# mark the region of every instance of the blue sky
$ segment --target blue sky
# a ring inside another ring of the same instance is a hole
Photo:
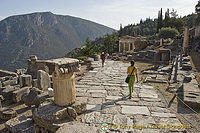
[[[198,1],[199,0],[0,0],[0,20],[1,20],[9,16],[15,15],[24,14],[35,12],[42,12],[49,11],[56,14],[69,15],[79,17],[93,21],[116,29],[119,29],[120,22],[124,26],[133,23],[138,23],[142,17],[142,19],[149,17],[156,18],[158,10],[162,7],[164,11],[168,8],[172,9],[173,8],[177,10],[179,15],[183,16],[191,13],[195,12],[194,8]]]

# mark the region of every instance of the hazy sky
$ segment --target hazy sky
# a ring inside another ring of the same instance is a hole
[[[42,12],[49,11],[56,14],[69,15],[79,17],[93,21],[116,29],[119,29],[120,22],[124,26],[133,23],[138,23],[142,17],[143,20],[148,17],[154,18],[158,16],[157,15],[158,10],[162,7],[164,11],[168,8],[172,9],[173,8],[177,10],[179,15],[183,16],[191,13],[196,11],[194,8],[198,1],[199,0],[0,0],[0,20],[9,16],[15,15],[24,14],[35,12]]]

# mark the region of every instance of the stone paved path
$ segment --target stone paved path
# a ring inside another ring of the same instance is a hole
[[[115,61],[107,61],[105,66],[103,69],[100,62],[93,62],[94,70],[90,71],[79,81],[78,80],[76,85],[77,89],[77,98],[82,99],[86,99],[88,112],[83,116],[82,122],[88,125],[92,125],[98,127],[96,128],[101,128],[101,123],[105,122],[109,124],[109,128],[106,132],[141,132],[150,133],[178,131],[181,132],[185,130],[181,128],[181,122],[176,118],[176,115],[172,113],[166,108],[161,100],[158,96],[156,89],[152,86],[143,85],[139,84],[135,84],[134,88],[133,97],[135,98],[129,99],[127,97],[129,93],[128,86],[124,81],[126,77],[126,70],[129,64]]]

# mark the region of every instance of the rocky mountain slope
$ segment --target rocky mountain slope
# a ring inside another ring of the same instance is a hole
[[[75,48],[80,46],[85,40],[88,36],[90,39],[94,39],[107,33],[112,33],[114,30],[108,27],[86,20],[79,18],[68,16],[56,15],[50,12],[43,12],[39,13],[35,13],[29,14],[24,15],[12,16],[0,21],[0,69],[13,70],[17,68],[26,67],[26,61],[30,55],[37,55],[39,59],[45,59],[54,58],[58,57],[63,56],[68,52]]]

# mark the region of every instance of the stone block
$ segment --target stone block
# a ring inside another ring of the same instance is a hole
[[[18,90],[13,91],[12,98],[14,102],[20,102],[21,100],[21,98],[24,93],[28,93],[29,91],[29,87],[24,87]]]
[[[34,123],[32,119],[30,118],[25,117],[27,116],[21,115],[23,116],[19,116],[10,120],[5,123],[5,126],[7,130],[13,133],[33,133],[34,131]]]
[[[147,107],[145,106],[131,106],[124,105],[120,106],[122,107],[122,114],[137,115],[135,114],[148,115],[149,117],[150,113]]]
[[[12,100],[13,92],[14,90],[15,92],[15,87],[11,86],[7,86],[3,89],[2,94],[5,100]]]
[[[39,96],[39,94],[43,93],[41,92],[42,91],[37,88],[31,88],[29,93],[26,93],[22,94],[21,99],[25,104],[27,106],[33,106],[31,105],[39,106],[41,101],[39,100],[41,100]]]
[[[8,108],[0,108],[0,119],[4,120],[8,120],[17,116],[17,114],[15,110]]]
[[[161,112],[163,113],[157,112],[151,112],[151,116],[156,117],[170,118],[176,118],[176,115],[171,113],[165,113]]]
[[[37,78],[38,82],[37,81],[38,88],[42,90],[46,90],[51,87],[51,86],[50,82],[51,83],[50,79],[49,74],[42,70],[38,70],[37,74]]]
[[[38,85],[38,80],[37,79],[33,79],[32,82],[32,87],[36,87],[37,89]]]
[[[44,127],[50,131],[54,132],[59,129],[58,128],[62,126],[57,124],[59,123],[64,120],[64,121],[68,122],[73,120],[76,119],[76,108],[74,108],[75,106],[77,107],[79,106],[73,105],[74,106],[64,107],[58,106],[53,103],[47,103],[40,106],[33,111],[33,118],[36,124],[40,126],[40,127]]]
[[[20,83],[20,86],[23,87],[31,87],[32,85],[32,76],[30,75],[20,75],[19,79]]]
[[[2,82],[2,86],[15,85],[19,82],[18,81],[17,77],[14,78],[9,80],[5,80],[7,81]]]

